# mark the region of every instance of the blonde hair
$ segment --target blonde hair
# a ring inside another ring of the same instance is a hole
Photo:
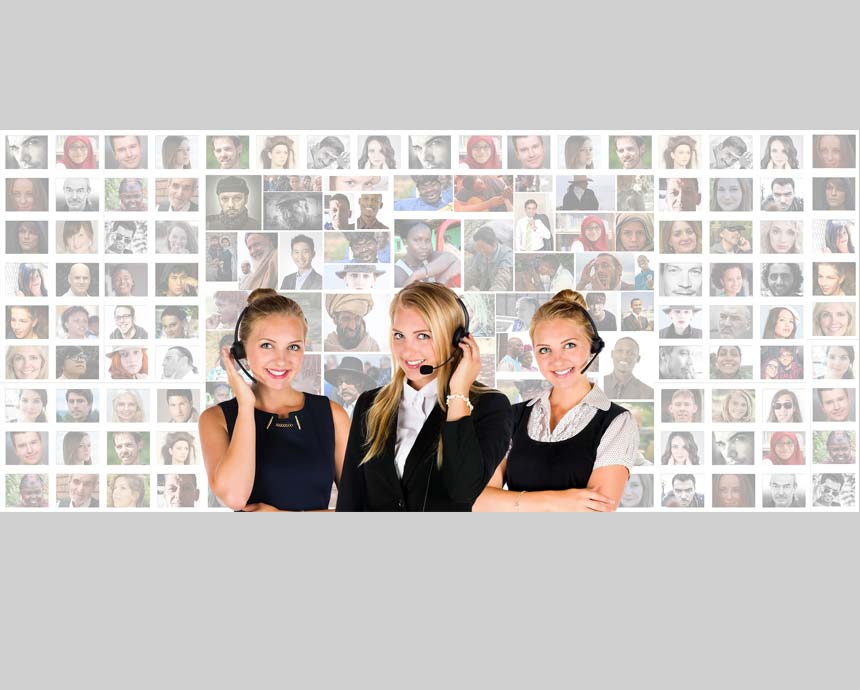
[[[114,391],[111,403],[113,416],[111,421],[115,423],[120,421],[117,411],[117,406],[120,398],[127,396],[133,400],[137,408],[133,418],[128,423],[138,423],[145,422],[144,413],[144,405],[141,397],[135,390],[125,389]]]
[[[389,314],[392,324],[397,308],[414,309],[425,321],[432,336],[435,358],[439,362],[445,361],[451,354],[454,333],[457,328],[464,325],[464,314],[456,293],[439,283],[411,283],[395,295],[390,304]],[[396,367],[392,380],[379,391],[367,415],[365,444],[366,452],[360,464],[364,464],[383,452],[391,431],[391,424],[399,406],[405,383],[405,373],[402,368]],[[458,348],[452,359],[437,369],[437,401],[443,412],[447,413],[446,397],[449,392],[448,383],[462,357],[462,351]],[[494,390],[473,382],[469,391],[469,398]],[[443,453],[441,434],[437,448],[437,467],[441,468]],[[390,342],[393,352],[393,334],[389,334]]]
[[[565,319],[573,321],[580,326],[585,334],[590,346],[597,335],[586,314],[587,310],[586,300],[581,293],[568,289],[564,289],[555,294],[551,299],[540,306],[533,316],[529,329],[530,338],[534,343],[534,334],[537,327],[540,323],[557,319]]]
[[[239,341],[246,342],[257,321],[272,315],[294,316],[302,321],[304,329],[304,337],[307,338],[308,328],[307,320],[300,305],[295,301],[283,295],[278,294],[273,288],[257,288],[250,293],[247,300],[247,309],[239,327]]]
[[[855,313],[853,304],[840,302],[832,303],[819,302],[814,305],[812,320],[813,318],[814,336],[827,336],[820,324],[821,318],[824,312],[833,308],[844,308],[848,316],[848,321],[845,336],[851,336],[855,335],[854,320]]]

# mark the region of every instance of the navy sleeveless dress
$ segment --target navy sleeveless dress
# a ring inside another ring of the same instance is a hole
[[[282,510],[298,511],[327,509],[335,476],[334,449],[334,425],[329,398],[305,393],[305,401],[302,409],[290,413],[284,418],[255,408],[256,440],[256,469],[254,482],[248,503],[265,503]],[[228,435],[231,440],[238,413],[238,401],[234,398],[219,404],[226,419]]]
[[[580,489],[586,488],[596,460],[597,449],[606,430],[615,418],[627,410],[611,402],[609,410],[598,410],[593,418],[581,432],[566,440],[555,442],[541,442],[533,440],[528,434],[528,423],[533,406],[528,408],[526,401],[513,406],[515,427],[506,467],[506,481],[509,491],[530,491]]]

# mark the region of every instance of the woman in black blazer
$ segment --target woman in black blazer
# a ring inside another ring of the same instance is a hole
[[[476,382],[481,366],[477,342],[468,332],[468,312],[452,290],[435,283],[412,283],[396,294],[391,304],[391,352],[397,369],[391,382],[384,387],[365,392],[356,403],[346,451],[337,504],[337,511],[389,510],[394,511],[468,511],[487,484],[508,448],[512,428],[511,407],[505,395]]]

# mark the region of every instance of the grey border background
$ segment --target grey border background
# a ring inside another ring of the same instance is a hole
[[[81,682],[170,688],[303,680],[308,687],[369,686],[518,687],[595,682],[603,686],[810,687],[854,677],[854,640],[858,618],[857,515],[627,515],[607,516],[309,516],[1,514],[2,592],[4,687],[39,670],[39,687]],[[856,53],[857,9],[792,10],[785,4],[654,2],[625,10],[617,3],[563,5],[540,1],[512,10],[460,2],[279,5],[252,0],[223,7],[160,2],[121,6],[101,0],[60,13],[39,5],[5,8],[0,63],[7,78],[0,128],[210,129],[225,128],[320,129],[857,128],[860,121]]]

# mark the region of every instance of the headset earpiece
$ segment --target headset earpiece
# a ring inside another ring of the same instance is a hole
[[[256,382],[256,380],[251,374],[249,370],[242,364],[240,360],[247,359],[247,354],[244,345],[239,338],[239,331],[242,320],[250,307],[248,306],[242,310],[237,319],[234,334],[234,341],[229,350],[230,354],[234,360],[241,369],[251,380]]]
[[[455,350],[459,349],[459,345],[462,340],[470,335],[469,332],[469,327],[470,323],[467,309],[461,298],[457,297],[457,301],[462,309],[464,317],[464,326],[459,326],[455,329],[453,337],[453,346]]]

